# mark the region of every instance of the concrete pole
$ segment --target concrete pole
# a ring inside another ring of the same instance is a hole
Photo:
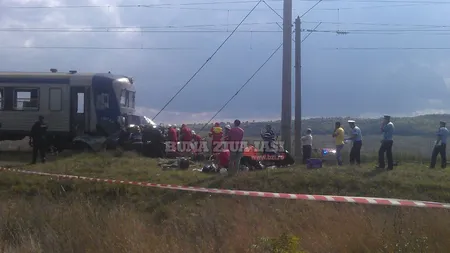
[[[281,133],[282,141],[284,141],[284,148],[290,151],[292,146],[291,139],[292,111],[291,107],[292,93],[292,40],[292,0],[284,0],[283,19],[283,52],[282,75],[282,96],[281,129]]]
[[[296,160],[301,159],[302,155],[302,145],[301,141],[302,131],[301,122],[302,124],[301,116],[302,118],[301,89],[301,24],[300,17],[297,17],[295,21],[295,133],[294,138],[295,148],[295,156]]]

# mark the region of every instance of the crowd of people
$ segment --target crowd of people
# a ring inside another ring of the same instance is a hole
[[[361,165],[361,149],[363,144],[362,139],[362,132],[354,120],[348,120],[348,123],[351,130],[348,138],[345,137],[345,131],[340,121],[335,123],[335,128],[331,136],[335,139],[336,159],[339,166],[343,166],[342,152],[343,148],[346,143],[351,142],[352,146],[350,151],[349,160],[350,164]],[[378,154],[378,162],[377,169],[382,169],[393,170],[394,164],[392,149],[394,143],[393,139],[395,127],[390,116],[385,115],[379,129],[383,135]],[[446,122],[440,120],[440,125],[436,134],[437,138],[431,155],[431,160],[429,168],[435,168],[438,154],[441,156],[441,168],[446,168],[447,161],[446,156],[446,148],[447,138],[449,131],[446,127]],[[307,129],[306,134],[302,137],[303,153],[303,163],[307,163],[308,160],[311,159],[312,153],[313,138],[311,129]],[[385,155],[387,162],[387,167],[385,161]]]

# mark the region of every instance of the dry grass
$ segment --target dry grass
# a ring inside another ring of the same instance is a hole
[[[56,181],[43,177],[2,173],[0,177],[0,252],[7,252],[192,252],[271,252],[255,246],[265,237],[277,237],[284,233],[295,235],[301,239],[301,247],[308,252],[447,252],[450,245],[450,213],[446,210],[368,206],[284,200],[262,199],[181,192],[97,183],[66,181]],[[404,165],[389,173],[376,173],[371,170],[372,164],[360,169],[327,167],[321,170],[308,171],[300,168],[248,173],[231,179],[187,171],[161,171],[154,160],[128,155],[121,157],[104,154],[99,156],[86,155],[64,158],[45,165],[25,166],[26,169],[100,177],[214,187],[272,191],[327,194],[365,195],[385,197],[411,198],[450,202],[450,172],[441,170],[429,171],[418,165]]]
[[[18,200],[4,202],[0,210],[0,246],[3,252],[143,252],[263,252],[251,248],[260,238],[266,236],[275,237],[286,231],[301,237],[301,247],[310,252],[447,252],[450,245],[448,238],[450,225],[450,215],[447,211],[404,208],[372,207],[362,206],[265,200],[227,197],[210,197],[187,204],[175,202],[150,212],[138,212],[132,207],[121,205],[109,208],[85,199],[58,201],[50,201],[38,198],[32,201]]]

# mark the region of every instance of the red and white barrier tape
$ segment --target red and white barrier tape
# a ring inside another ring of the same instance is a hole
[[[144,182],[131,181],[108,179],[96,178],[80,176],[57,174],[8,168],[0,168],[0,171],[13,172],[17,173],[38,175],[66,179],[73,179],[94,182],[101,182],[113,184],[118,184],[135,185],[145,187],[159,188],[166,189],[187,191],[208,193],[233,195],[257,197],[300,200],[320,201],[331,202],[339,202],[363,204],[394,206],[402,206],[450,209],[450,203],[445,203],[422,201],[386,198],[366,197],[338,196],[326,195],[295,194],[287,193],[277,193],[252,191],[232,190],[187,186],[164,184],[160,184]]]

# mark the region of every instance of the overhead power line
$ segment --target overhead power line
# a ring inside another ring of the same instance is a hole
[[[175,3],[171,3],[149,4],[125,4],[111,5],[107,4],[103,5],[64,5],[42,6],[35,6],[29,5],[13,6],[1,5],[0,8],[17,9],[62,9],[85,8],[106,8],[110,7],[119,8],[149,8],[169,6],[185,6],[208,5],[233,4],[241,4],[258,3],[260,0],[242,0],[236,1],[209,1],[197,2]],[[283,0],[266,0],[269,1],[276,2],[280,2]]]
[[[328,50],[450,50],[450,47],[338,47],[334,48],[323,48],[321,49]]]
[[[173,7],[177,6],[182,7],[187,6],[210,5],[233,4],[242,4],[257,3],[259,0],[242,0],[238,1],[210,1],[198,2],[176,3],[145,4],[133,4],[103,5],[64,5],[42,6],[23,5],[17,6],[1,5],[0,8],[5,9],[54,9],[97,8],[112,8],[110,7],[119,8],[146,8],[169,7]],[[353,3],[351,4],[360,3],[389,3],[412,4],[431,4],[435,5],[440,4],[450,4],[450,1],[419,0],[376,0],[378,1],[370,0],[323,0],[324,2],[333,3]],[[297,2],[318,2],[315,0],[294,0]],[[272,2],[281,2],[284,0],[265,0]]]
[[[46,29],[48,30],[42,29],[43,30],[35,29],[0,29],[0,32],[15,32],[17,33],[22,32],[45,33],[230,33],[230,30],[142,30],[136,27],[135,30],[129,29],[112,29],[96,30],[92,30],[62,29]],[[234,33],[280,33],[280,30],[239,30]]]
[[[256,75],[272,58],[280,49],[283,45],[283,43],[282,42],[279,46],[268,58],[252,75],[240,88],[230,99],[226,102],[200,130],[201,131],[224,109],[239,93]],[[305,12],[302,16],[306,15],[306,14],[319,4],[323,0],[319,0],[318,2]],[[264,2],[270,10],[271,8],[273,12],[274,12],[279,16],[281,16],[276,11],[272,9],[270,5],[265,2]],[[311,34],[311,32],[310,31],[300,43],[303,43]],[[313,29],[316,29],[322,23],[320,23]]]
[[[258,7],[262,0],[259,0],[256,4],[241,21],[230,34],[219,46],[214,52],[205,62],[179,90],[175,94],[152,119],[153,120],[172,102],[175,98],[195,77],[207,64],[217,53],[230,38],[235,33],[242,23],[244,23],[247,18],[252,14],[254,10]]]
[[[356,6],[349,7],[329,8],[316,8],[315,11],[328,11],[345,10],[349,10],[370,9],[390,8],[407,7],[422,7],[428,5],[434,6],[436,4],[417,3],[403,4],[387,3],[383,5]],[[222,8],[192,7],[182,7],[164,6],[159,7],[154,8],[163,9],[183,10],[202,11],[225,11],[229,12],[233,11],[237,12],[238,11],[247,11],[247,9],[241,8],[230,8],[226,7]],[[277,11],[282,11],[282,8],[272,8]],[[271,11],[264,9],[258,9],[257,11]],[[295,8],[292,10],[297,13],[298,9]]]
[[[59,49],[70,50],[70,49],[75,50],[81,50],[79,49],[86,50],[153,50],[158,51],[163,50],[161,51],[183,50],[204,50],[204,48],[199,47],[195,48],[185,47],[110,47],[90,46],[0,46],[0,49],[55,49],[55,50]]]
[[[250,82],[259,72],[273,57],[280,49],[282,47],[283,43],[281,43],[278,47],[264,62],[250,77],[238,90],[221,108],[217,111],[205,125],[201,128],[199,132],[201,132],[204,128],[208,126],[208,125],[224,108],[241,92],[246,85],[250,83]]]
[[[320,22],[326,24],[346,25],[358,25],[377,26],[395,26],[414,27],[424,27],[433,28],[446,27],[450,27],[450,25],[430,24],[410,24],[390,23],[382,23],[362,22],[342,22],[324,21],[320,20],[318,21],[302,21],[302,23],[318,23]]]

